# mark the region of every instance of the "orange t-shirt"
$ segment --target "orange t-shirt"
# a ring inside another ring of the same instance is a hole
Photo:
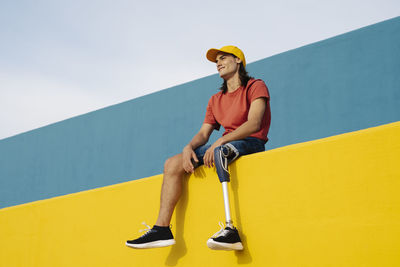
[[[259,79],[250,79],[246,87],[242,86],[233,92],[232,93],[226,92],[224,95],[221,91],[211,97],[208,103],[204,122],[213,125],[218,131],[221,124],[226,131],[222,134],[225,135],[233,131],[248,120],[248,114],[251,102],[260,97],[266,98],[266,107],[260,130],[250,135],[250,137],[255,137],[265,141],[269,141],[267,137],[270,125],[271,119],[270,105],[269,101],[270,97],[267,87],[263,81]]]

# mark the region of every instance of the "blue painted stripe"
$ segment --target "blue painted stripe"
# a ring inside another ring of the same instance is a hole
[[[142,97],[12,137],[0,141],[0,208],[136,179],[161,173],[165,159],[179,152],[197,131],[202,123],[208,98],[217,91],[221,81],[217,74]],[[388,123],[400,121],[400,17],[249,64],[248,69],[253,76],[264,79],[269,87],[271,95],[272,125],[266,149],[270,149]],[[221,133],[213,134],[212,140],[216,139]]]

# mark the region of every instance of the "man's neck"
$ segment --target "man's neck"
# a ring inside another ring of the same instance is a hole
[[[233,92],[237,90],[241,85],[241,81],[240,81],[238,73],[235,73],[235,75],[228,79],[227,82],[227,86],[228,92]]]

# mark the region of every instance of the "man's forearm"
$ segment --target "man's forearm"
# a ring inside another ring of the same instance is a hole
[[[243,139],[260,130],[260,123],[255,121],[248,121],[244,123],[239,127],[232,132],[227,134],[222,137],[223,141],[223,143],[226,143],[231,141]]]
[[[206,144],[208,140],[208,137],[205,136],[200,133],[197,133],[192,139],[187,146],[194,150],[195,149],[202,145]]]

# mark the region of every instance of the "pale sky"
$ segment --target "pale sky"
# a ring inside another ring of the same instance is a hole
[[[181,1],[75,0],[64,1],[46,0],[2,0],[0,6],[0,138],[4,138],[95,110],[216,73],[215,64],[206,61],[205,54],[209,48],[219,48],[227,44],[239,46],[244,52],[248,63],[392,18],[400,16],[400,0],[280,0]]]

